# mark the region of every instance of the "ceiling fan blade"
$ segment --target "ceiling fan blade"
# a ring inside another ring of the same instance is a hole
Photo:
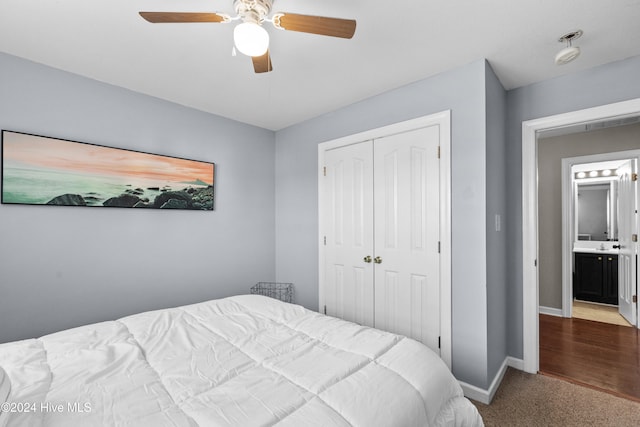
[[[356,20],[297,14],[287,13],[279,13],[273,16],[274,25],[278,28],[290,31],[294,31],[349,39],[353,37],[356,27]]]
[[[229,17],[215,13],[178,12],[139,12],[140,16],[149,22],[154,23],[198,23],[203,22],[212,23],[216,23],[228,21]]]
[[[253,64],[255,73],[262,73],[269,72],[273,70],[270,55],[268,50],[263,56],[252,57]]]

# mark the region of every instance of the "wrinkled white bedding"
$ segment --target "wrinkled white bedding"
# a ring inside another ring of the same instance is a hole
[[[413,340],[319,314],[300,307],[257,295],[246,295],[135,315],[116,320],[76,328],[38,338],[0,345],[0,362],[11,382],[11,394],[2,408],[10,426],[347,426],[482,426],[482,421],[476,409],[462,394],[462,390],[443,362],[429,349]]]

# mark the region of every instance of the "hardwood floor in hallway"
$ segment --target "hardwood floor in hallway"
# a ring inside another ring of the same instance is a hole
[[[637,328],[616,325],[574,318],[571,319],[540,314],[539,319],[540,343],[540,373],[560,377],[635,400],[640,402],[640,335]]]

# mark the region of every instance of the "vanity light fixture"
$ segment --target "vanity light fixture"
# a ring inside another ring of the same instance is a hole
[[[574,173],[574,178],[577,179],[593,178],[602,177],[610,177],[617,174],[615,170],[607,169],[602,170],[582,171]]]

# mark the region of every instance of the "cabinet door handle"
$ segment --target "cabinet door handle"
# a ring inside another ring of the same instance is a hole
[[[363,259],[364,262],[367,263],[371,263],[372,259],[371,256],[365,256]]]
[[[379,256],[378,256],[374,258],[374,262],[377,264],[381,264],[382,262],[382,258]]]

